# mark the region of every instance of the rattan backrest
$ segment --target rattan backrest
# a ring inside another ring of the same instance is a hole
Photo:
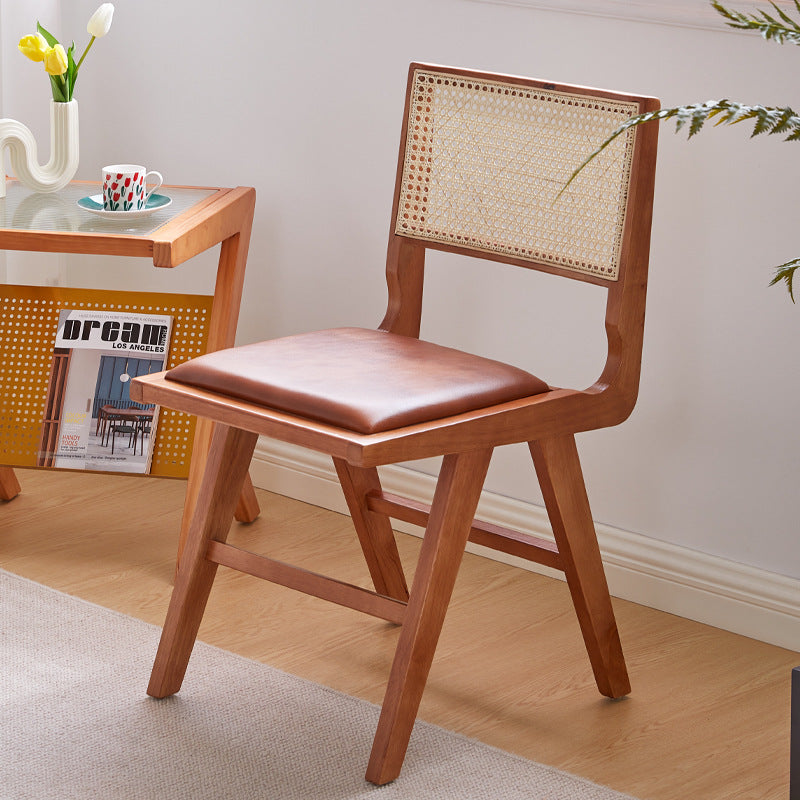
[[[630,96],[471,72],[415,63],[410,71],[406,129],[395,200],[394,233],[447,249],[456,249],[602,283],[617,281],[620,273],[636,132],[634,128],[619,138],[581,172],[564,194],[557,196],[574,170],[609,132],[642,109]]]

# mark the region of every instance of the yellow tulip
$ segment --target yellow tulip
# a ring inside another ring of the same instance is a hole
[[[46,41],[40,34],[36,33],[23,37],[18,44],[18,48],[26,57],[35,62],[39,62],[44,60],[48,45]]]
[[[48,74],[57,76],[66,73],[68,66],[68,61],[66,52],[60,43],[46,50],[43,58],[45,69]]]
[[[114,4],[107,2],[101,4],[91,16],[87,25],[87,30],[91,37],[79,60],[74,62],[74,42],[67,51],[41,24],[37,22],[37,32],[22,38],[18,44],[18,49],[28,58],[36,62],[43,62],[44,70],[49,74],[53,101],[58,102],[71,102],[79,70],[95,39],[105,36],[110,29],[114,11]]]

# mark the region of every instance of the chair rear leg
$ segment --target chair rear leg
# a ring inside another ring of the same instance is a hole
[[[617,698],[630,693],[630,685],[591,513],[574,437],[570,435],[528,443],[531,452],[567,580],[599,691],[608,697]]]
[[[356,467],[341,459],[333,458],[334,463],[375,588],[378,593],[400,600],[408,600],[408,590],[394,535],[389,518],[385,515],[371,511],[367,508],[365,499],[368,492],[382,490],[377,469]]]
[[[251,523],[257,519],[260,513],[260,508],[249,473],[245,479],[235,511],[234,516],[237,521],[243,523]]]
[[[413,582],[406,614],[397,647],[366,775],[367,780],[380,785],[394,780],[400,771],[463,554],[491,455],[490,449],[446,456],[443,463]]]
[[[257,434],[217,424],[214,429],[211,445],[180,565],[150,680],[147,694],[160,698],[176,693],[180,688],[218,566],[205,558],[210,540],[225,541],[232,523],[235,509],[257,440]]]

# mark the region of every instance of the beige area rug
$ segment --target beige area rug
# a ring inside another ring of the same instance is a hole
[[[423,722],[416,724],[402,775],[393,783],[379,789],[362,780],[379,711],[374,705],[201,643],[196,646],[182,691],[174,697],[158,702],[146,696],[145,689],[160,630],[143,622],[80,600],[0,570],[0,797],[4,800],[271,800],[398,800],[621,800],[627,796],[551,768],[516,757]]]

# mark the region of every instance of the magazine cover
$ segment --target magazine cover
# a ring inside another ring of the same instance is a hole
[[[59,468],[136,473],[149,473],[158,413],[157,407],[134,403],[129,396],[129,383],[132,378],[162,370],[167,359],[172,320],[169,316],[81,309],[60,310],[37,465]]]

